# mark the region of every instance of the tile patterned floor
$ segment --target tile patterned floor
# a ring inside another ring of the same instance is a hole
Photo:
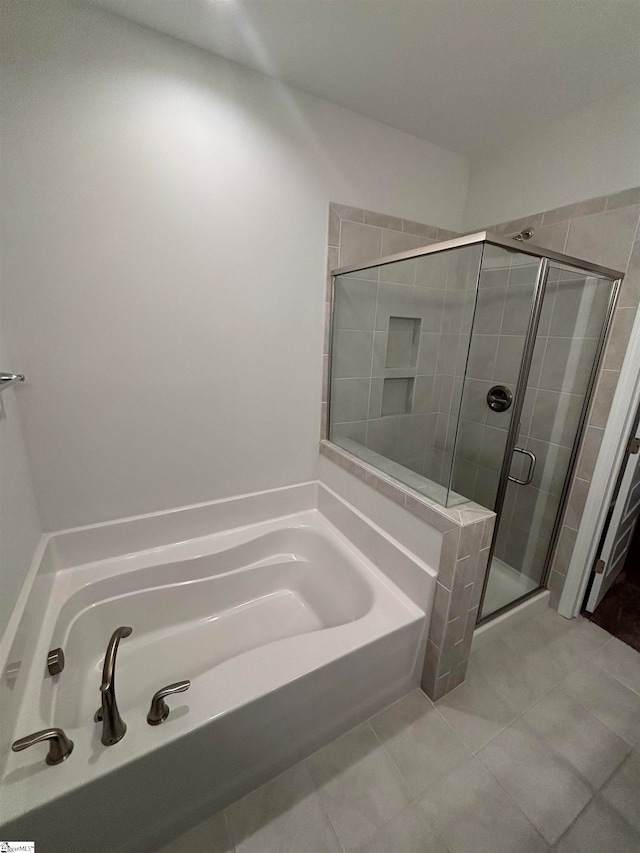
[[[372,853],[533,853],[552,850],[562,853],[638,853],[640,849],[640,654],[582,618],[570,622],[548,610],[509,630],[472,655],[467,681],[434,705],[418,689],[162,849],[159,853]]]

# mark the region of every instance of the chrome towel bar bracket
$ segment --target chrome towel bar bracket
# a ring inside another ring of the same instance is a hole
[[[16,374],[4,372],[0,372],[0,391],[18,382],[24,382],[26,377],[22,374]]]

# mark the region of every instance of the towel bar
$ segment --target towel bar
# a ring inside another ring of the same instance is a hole
[[[2,372],[0,372],[0,391],[4,390],[5,388],[9,387],[17,382],[24,382],[26,377],[22,374],[17,374]]]

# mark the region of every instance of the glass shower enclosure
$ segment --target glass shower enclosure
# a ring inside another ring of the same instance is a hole
[[[480,622],[494,616],[545,586],[593,389],[620,282],[620,273],[524,243],[482,232],[334,272],[330,360],[329,440],[444,507],[474,501],[497,512],[489,569],[480,608]]]

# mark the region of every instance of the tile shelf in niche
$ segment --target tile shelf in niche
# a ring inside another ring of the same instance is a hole
[[[417,374],[417,368],[413,367],[414,368],[384,368],[384,379],[404,379],[415,378]]]

